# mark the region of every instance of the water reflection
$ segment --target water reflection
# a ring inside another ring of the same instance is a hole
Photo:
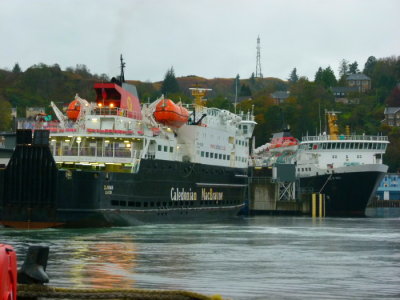
[[[185,289],[208,294],[219,294],[236,299],[299,299],[353,299],[400,298],[400,219],[344,219],[336,218],[316,219],[296,217],[257,217],[230,223],[186,225],[150,225],[134,227],[90,230],[57,230],[19,231],[0,228],[0,239],[14,245],[20,257],[25,254],[28,244],[49,244],[50,250],[48,270],[53,286],[94,287]]]

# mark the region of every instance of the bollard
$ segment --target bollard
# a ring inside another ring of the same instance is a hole
[[[324,208],[323,201],[323,194],[319,194],[319,215],[320,219],[322,217],[324,217],[323,212],[323,206]]]
[[[24,262],[20,269],[18,272],[18,283],[29,284],[41,284],[49,282],[49,277],[45,271],[46,269],[49,251],[49,246],[30,246]]]
[[[316,216],[316,193],[313,193],[312,196],[312,217],[315,218]]]

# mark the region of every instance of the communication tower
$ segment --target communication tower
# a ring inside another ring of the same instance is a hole
[[[256,70],[255,77],[257,78],[261,78],[263,77],[261,69],[260,51],[260,38],[258,35],[257,42],[257,51],[256,66]]]

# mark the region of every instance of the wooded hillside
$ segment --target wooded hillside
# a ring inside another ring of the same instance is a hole
[[[339,66],[339,74],[340,78],[336,78],[331,66],[317,68],[315,78],[307,78],[297,74],[296,68],[288,75],[288,79],[266,78],[255,78],[253,73],[249,78],[243,79],[238,75],[234,78],[220,78],[208,79],[193,75],[176,78],[172,68],[166,72],[164,81],[156,83],[126,80],[136,85],[142,102],[153,101],[162,95],[173,100],[188,103],[192,102],[189,87],[198,86],[212,89],[208,96],[207,106],[227,109],[234,111],[234,103],[237,98],[237,110],[247,111],[253,109],[258,123],[255,130],[256,145],[261,145],[268,141],[273,133],[281,130],[283,126],[289,125],[294,135],[300,139],[305,134],[314,135],[324,128],[324,109],[341,111],[338,122],[341,132],[348,124],[354,133],[376,134],[381,133],[389,136],[391,144],[384,159],[390,167],[390,171],[400,170],[400,128],[382,125],[384,106],[400,106],[400,57],[390,57],[378,59],[372,56],[365,63],[362,69],[357,62],[350,63],[343,58]],[[93,84],[100,81],[108,81],[110,76],[91,74],[85,65],[78,65],[74,68],[61,69],[57,64],[50,66],[43,64],[35,65],[22,72],[17,63],[12,70],[0,70],[0,104],[3,109],[0,112],[0,130],[9,130],[11,126],[10,107],[17,107],[19,117],[25,116],[25,107],[44,107],[51,114],[49,104],[52,100],[59,106],[70,102],[77,93],[88,100],[94,99]],[[344,104],[336,102],[332,91],[333,87],[346,85],[346,78],[349,74],[362,72],[371,78],[372,87],[369,91],[352,93],[347,97],[356,101],[352,104]],[[289,91],[289,96],[280,106],[272,99],[271,93],[278,91]]]

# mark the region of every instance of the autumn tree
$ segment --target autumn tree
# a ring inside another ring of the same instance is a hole
[[[400,84],[398,84],[392,91],[388,97],[385,102],[387,106],[396,107],[400,107]]]
[[[367,60],[364,66],[363,73],[371,77],[373,72],[373,70],[377,62],[377,60],[374,56],[370,56]]]
[[[0,105],[2,108],[0,111],[0,131],[9,131],[11,128],[11,123],[12,119],[11,114],[11,104],[7,101],[3,99],[0,98]]]
[[[222,95],[218,95],[215,97],[210,99],[206,102],[206,106],[209,107],[214,107],[216,108],[230,110],[232,107],[232,105],[228,98]]]

